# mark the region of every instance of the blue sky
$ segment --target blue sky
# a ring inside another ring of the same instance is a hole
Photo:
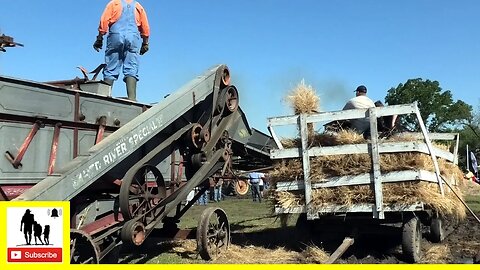
[[[353,97],[353,90],[360,84],[366,85],[373,100],[384,100],[387,90],[411,78],[438,80],[443,89],[452,91],[454,99],[461,99],[477,109],[480,84],[479,68],[480,58],[480,1],[413,0],[394,1],[352,0],[327,1],[321,0],[169,0],[144,0],[140,2],[147,10],[151,28],[150,51],[141,58],[140,77],[137,94],[139,101],[147,103],[157,102],[213,65],[223,63],[229,65],[233,82],[239,90],[240,104],[252,126],[266,133],[266,118],[293,113],[283,99],[289,91],[303,79],[315,89],[320,97],[321,110],[339,110],[349,98]],[[98,21],[107,1],[33,0],[2,1],[2,15],[0,19],[0,31],[12,36],[26,47],[8,49],[7,54],[0,54],[0,74],[37,81],[66,79],[81,75],[75,67],[81,65],[91,70],[103,62],[103,50],[99,54],[91,48],[97,34]],[[113,91],[114,96],[126,96],[124,84],[117,82]]]

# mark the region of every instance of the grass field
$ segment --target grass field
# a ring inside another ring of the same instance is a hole
[[[232,232],[249,232],[261,230],[268,228],[276,228],[280,226],[280,222],[276,222],[275,218],[272,214],[272,206],[267,202],[258,203],[246,198],[242,199],[228,198],[220,202],[213,203],[211,202],[206,206],[200,206],[196,205],[191,208],[182,219],[180,223],[180,228],[196,228],[197,226],[198,220],[203,210],[209,207],[220,207],[226,212],[230,222]]]
[[[480,195],[467,195],[465,199],[466,202],[469,207],[476,213],[480,213]]]

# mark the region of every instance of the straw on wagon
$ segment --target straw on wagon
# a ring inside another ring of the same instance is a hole
[[[289,103],[295,114],[305,113],[309,114],[317,112],[319,108],[320,99],[316,93],[315,89],[311,85],[307,85],[303,79],[300,83],[289,92],[285,99]],[[314,136],[314,125],[311,123],[307,124],[309,137]]]
[[[453,216],[462,220],[466,215],[464,206],[453,193],[446,190],[445,196],[442,196],[437,183],[431,183],[416,181],[397,183],[384,183],[383,188],[384,204],[411,204],[419,201],[424,203],[444,216]],[[370,172],[372,167],[371,157],[367,154],[319,156],[310,159],[310,177],[313,183],[335,176],[357,175]],[[317,207],[331,203],[348,206],[358,203],[373,203],[374,194],[369,185],[355,185],[330,188],[320,188],[312,190],[312,206]],[[382,174],[388,172],[406,170],[426,170],[433,171],[434,166],[430,155],[419,153],[405,152],[407,153],[385,154],[380,154],[380,169]],[[274,183],[282,181],[297,181],[303,179],[303,171],[301,159],[286,159],[276,163],[270,176]],[[301,192],[294,193],[290,192],[275,192],[274,197],[274,202],[283,207],[287,208],[304,204],[304,199]],[[350,133],[355,143],[361,143],[364,138],[359,138],[356,133],[349,131],[342,131],[337,139],[333,134],[318,134],[314,137],[316,142],[328,141],[331,145],[348,143],[346,139]],[[440,174],[447,180],[455,179],[462,181],[463,173],[456,165],[442,159],[438,159]],[[455,191],[461,194],[460,190]]]
[[[319,105],[320,99],[316,93],[315,89],[311,85],[307,85],[303,79],[298,85],[291,90],[286,97],[286,101],[287,100],[294,111],[295,114],[308,113],[313,113],[319,111]]]
[[[384,204],[408,204],[420,201],[435,210],[442,216],[452,216],[462,220],[466,215],[465,208],[452,192],[447,191],[443,197],[439,190],[438,184],[418,181],[397,183],[384,183],[383,188]],[[314,157],[310,159],[310,177],[312,182],[321,181],[326,178],[334,176],[356,175],[370,172],[372,167],[371,157],[367,154],[354,154],[350,155],[338,155]],[[325,204],[338,204],[347,206],[358,203],[373,202],[374,195],[369,185],[355,185],[330,188],[320,188],[312,190],[312,205],[317,208]],[[406,152],[407,153],[385,154],[380,154],[380,169],[382,174],[388,172],[406,170],[417,170],[421,169],[435,171],[431,156],[422,153]],[[343,130],[337,133],[309,134],[308,140],[309,146],[331,146],[349,144],[367,143],[361,135],[349,130]],[[297,181],[303,179],[303,171],[301,159],[286,159],[276,163],[270,175],[273,182],[286,181]],[[285,208],[303,205],[305,201],[301,192],[288,192],[282,191],[273,193],[273,202]],[[463,179],[463,172],[455,165],[442,159],[438,159],[440,174],[449,181],[453,179],[459,180]],[[301,112],[314,111],[312,107],[307,109],[308,103],[303,101],[309,98],[309,95],[300,93],[295,96],[291,96],[292,104],[304,104]],[[301,140],[297,138],[282,141],[284,148],[301,147]],[[396,136],[389,139],[391,141],[412,141],[411,137]],[[434,145],[438,148],[446,148],[441,145]],[[460,190],[456,190],[457,194],[461,194]]]

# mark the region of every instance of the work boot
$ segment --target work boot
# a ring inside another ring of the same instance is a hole
[[[126,87],[127,91],[128,99],[132,101],[136,101],[136,91],[137,79],[133,77],[126,77],[125,79]]]

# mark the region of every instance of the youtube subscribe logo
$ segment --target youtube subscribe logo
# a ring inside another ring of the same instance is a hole
[[[43,262],[47,262],[53,263],[58,262],[62,262],[62,248],[8,248],[7,253],[8,251],[8,256],[7,261],[13,263],[24,263]]]

